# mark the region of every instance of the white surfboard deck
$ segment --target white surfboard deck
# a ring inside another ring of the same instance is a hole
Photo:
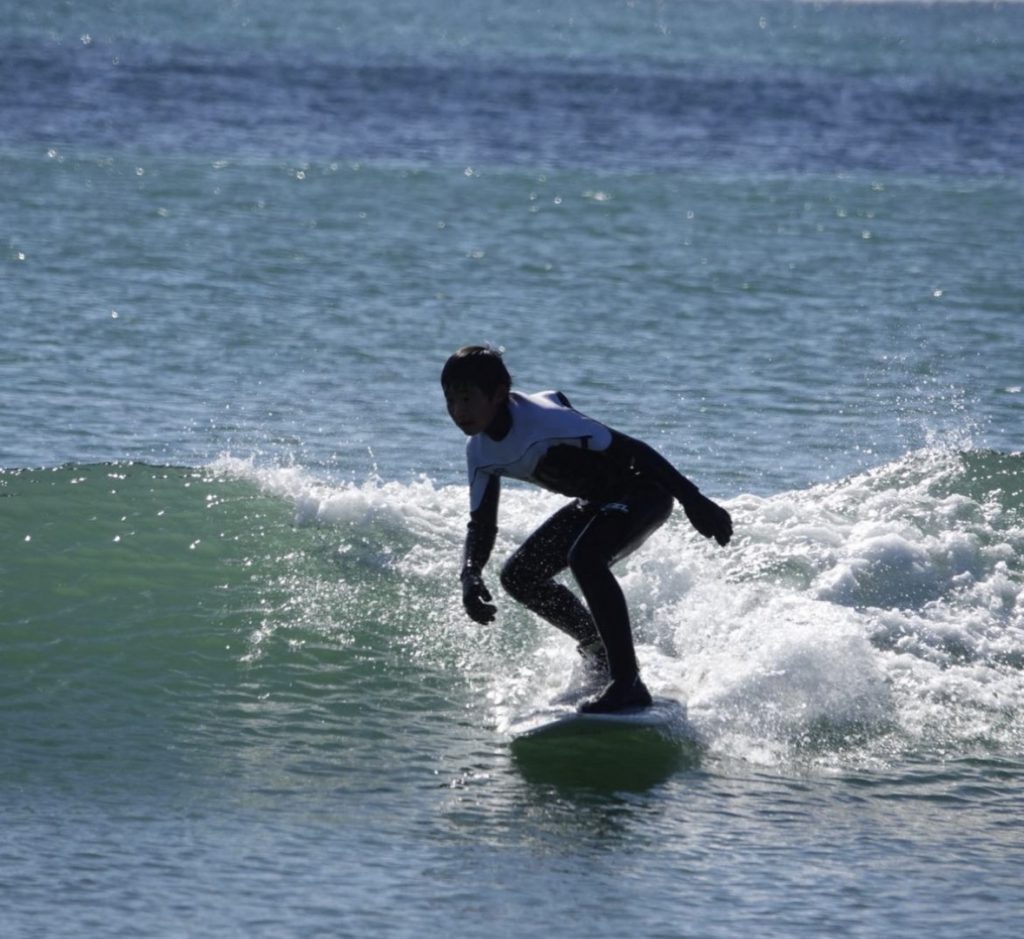
[[[667,698],[655,697],[650,707],[629,709],[609,713],[591,714],[578,712],[573,705],[553,705],[526,713],[511,722],[509,732],[513,739],[530,739],[572,737],[628,731],[649,730],[659,731],[669,736],[689,736],[685,708],[680,702]]]

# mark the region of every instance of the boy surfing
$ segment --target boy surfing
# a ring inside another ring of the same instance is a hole
[[[651,706],[651,695],[640,677],[626,602],[611,566],[638,548],[670,516],[675,500],[681,504],[691,523],[703,535],[727,546],[733,531],[729,512],[700,493],[698,488],[648,445],[608,427],[574,409],[565,395],[556,391],[527,394],[515,391],[500,351],[488,346],[465,346],[453,354],[442,369],[441,382],[449,415],[467,437],[470,512],[460,577],[465,611],[476,623],[491,623],[497,611],[482,575],[496,541],[501,476],[524,480],[574,499],[547,519],[508,559],[499,575],[502,586],[512,597],[575,640],[596,693],[578,705],[580,713],[604,713]],[[567,568],[571,571],[587,603],[554,578]]]

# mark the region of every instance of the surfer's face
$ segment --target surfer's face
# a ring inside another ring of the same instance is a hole
[[[447,410],[454,423],[469,437],[482,432],[490,426],[507,397],[507,389],[499,388],[493,395],[489,395],[480,388],[473,386],[460,386],[444,388]]]

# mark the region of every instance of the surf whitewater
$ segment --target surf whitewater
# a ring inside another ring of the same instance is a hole
[[[240,742],[295,730],[288,715],[316,713],[325,731],[353,742],[386,735],[396,713],[421,721],[473,719],[476,734],[499,738],[512,713],[556,695],[573,666],[572,645],[499,593],[500,621],[484,629],[464,618],[454,584],[465,521],[465,490],[429,481],[330,482],[296,467],[281,468],[225,457],[202,469],[108,464],[4,472],[0,477],[4,626],[0,687],[12,771],[31,777],[33,766],[74,753],[172,751],[176,739],[237,750]],[[882,764],[901,759],[1019,752],[1024,740],[1024,619],[1020,602],[1024,573],[1024,456],[990,451],[924,450],[839,482],[762,497],[742,495],[724,501],[736,518],[737,538],[727,551],[712,550],[679,514],[618,571],[634,613],[639,652],[652,691],[682,701],[708,755],[763,764]],[[561,500],[543,493],[509,487],[493,567]]]

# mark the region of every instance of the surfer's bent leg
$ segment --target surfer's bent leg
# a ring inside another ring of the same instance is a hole
[[[569,550],[594,515],[594,509],[578,502],[574,502],[555,513],[532,534],[507,561],[501,572],[501,584],[512,597],[584,646],[597,640],[598,634],[593,618],[580,600],[570,589],[554,580],[555,576],[568,567]]]
[[[607,651],[612,680],[617,683],[630,683],[638,677],[638,666],[635,654],[628,611],[622,591],[610,568],[612,564],[626,556],[641,545],[647,537],[667,520],[673,508],[673,497],[657,487],[650,486],[634,491],[621,501],[603,503],[571,547],[568,558],[570,567],[583,593],[595,621],[596,627]]]

